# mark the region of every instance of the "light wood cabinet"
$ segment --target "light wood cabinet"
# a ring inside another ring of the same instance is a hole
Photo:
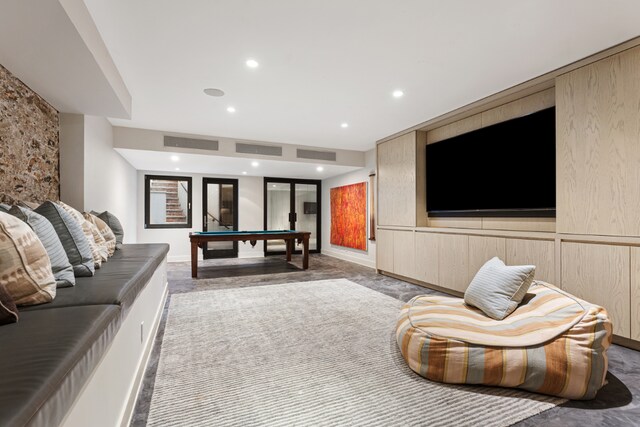
[[[474,236],[469,236],[469,250],[468,273],[468,277],[471,281],[478,271],[487,261],[496,256],[505,262],[506,256],[506,239],[498,237]]]
[[[506,239],[506,258],[505,263],[508,265],[536,265],[535,279],[547,282],[552,284],[556,284],[555,275],[555,241],[524,239]]]
[[[468,264],[469,256],[469,236],[465,235],[451,234],[438,234],[438,247],[439,251],[438,264],[438,286],[461,292],[465,291],[469,284]]]
[[[378,229],[376,237],[376,251],[377,263],[376,265],[377,269],[393,273],[394,257],[394,236],[392,230]]]
[[[640,180],[640,115],[638,109],[640,102],[640,47],[635,47],[565,74],[556,79],[557,159],[556,175],[557,189],[557,231],[564,233],[627,236],[640,236],[640,192],[637,187]]]
[[[439,263],[438,234],[426,232],[416,232],[415,235],[415,279],[434,285],[439,283],[438,273]]]
[[[631,247],[631,304],[630,309],[631,327],[630,331],[632,339],[640,341],[640,247]]]
[[[627,338],[631,336],[631,324],[629,299],[630,293],[630,248],[625,246],[564,242],[561,247],[562,257],[562,277],[563,289],[572,294],[589,302],[600,305],[606,308],[613,323],[613,330],[615,334]]]
[[[414,233],[412,230],[404,231],[393,230],[394,252],[393,272],[404,277],[415,278],[415,248]]]
[[[378,224],[392,226],[416,226],[416,133],[413,132],[377,145],[377,173],[378,195]]]

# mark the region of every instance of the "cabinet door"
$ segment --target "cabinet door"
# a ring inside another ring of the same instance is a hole
[[[612,320],[614,333],[620,336],[630,338],[630,306],[629,302],[630,288],[630,248],[624,246],[563,242],[561,248],[562,258],[562,277],[563,289],[572,294],[589,302],[600,305],[606,308]]]
[[[378,229],[376,239],[377,269],[393,273],[394,253],[394,242],[393,240],[394,236],[392,230]]]
[[[439,279],[437,285],[446,288],[461,292],[465,291],[469,284],[468,266],[469,250],[469,236],[465,235],[445,234],[440,234],[438,238],[438,246],[439,250],[438,275]]]
[[[414,231],[400,231],[396,230],[394,233],[394,273],[409,278],[415,278],[415,250]]]
[[[631,329],[631,339],[640,341],[640,248],[634,246],[631,250]]]
[[[535,279],[547,282],[551,284],[555,284],[555,245],[554,241],[519,239],[506,239],[506,258],[505,263],[508,265],[536,265]]]
[[[435,233],[419,232],[415,232],[415,269],[416,279],[430,284],[437,285],[439,280],[438,275],[439,261],[438,238],[439,235]]]
[[[478,271],[487,261],[496,256],[505,262],[506,254],[506,239],[497,237],[473,236],[469,236],[469,265],[468,276],[471,281]]]
[[[377,157],[378,167],[377,172],[378,190],[378,225],[408,226],[416,227],[416,136],[413,132],[377,145]]]

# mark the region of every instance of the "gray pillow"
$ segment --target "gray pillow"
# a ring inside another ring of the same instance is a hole
[[[50,259],[53,273],[58,288],[63,287],[67,287],[75,285],[74,271],[61,242],[53,226],[45,217],[29,209],[17,206],[13,206],[8,213],[20,219],[29,225],[33,230],[42,243]]]
[[[95,269],[91,249],[88,241],[83,232],[81,225],[68,213],[61,207],[48,200],[38,207],[35,211],[49,220],[57,234],[72,266],[76,277],[84,277],[93,276]]]
[[[533,281],[536,267],[531,265],[521,266],[507,266],[498,257],[494,257],[483,265],[474,278],[464,294],[464,300],[466,304],[476,307],[493,319],[502,320],[514,311],[521,302]]]
[[[0,203],[0,212],[3,212],[8,213],[10,209],[10,206],[2,203]]]
[[[119,221],[117,217],[108,211],[100,213],[91,210],[91,213],[99,218],[105,222],[111,229],[116,237],[116,249],[119,249],[123,242],[124,232],[121,222]]]

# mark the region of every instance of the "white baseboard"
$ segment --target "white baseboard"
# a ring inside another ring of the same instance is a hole
[[[322,249],[321,253],[325,255],[340,259],[357,264],[374,269],[376,268],[375,261],[364,259],[356,254],[353,254],[347,251],[343,251],[331,249]]]

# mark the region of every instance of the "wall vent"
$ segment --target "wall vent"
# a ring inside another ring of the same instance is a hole
[[[236,153],[249,154],[253,154],[271,156],[282,156],[282,147],[276,146],[271,146],[255,144],[244,143],[236,142]]]
[[[321,151],[305,149],[297,149],[297,158],[306,159],[318,160],[331,161],[336,161],[337,157],[336,152],[328,151]]]
[[[219,141],[213,140],[209,140],[189,138],[178,137],[168,136],[164,136],[164,147],[170,147],[187,148],[204,150],[217,151],[219,150]]]

